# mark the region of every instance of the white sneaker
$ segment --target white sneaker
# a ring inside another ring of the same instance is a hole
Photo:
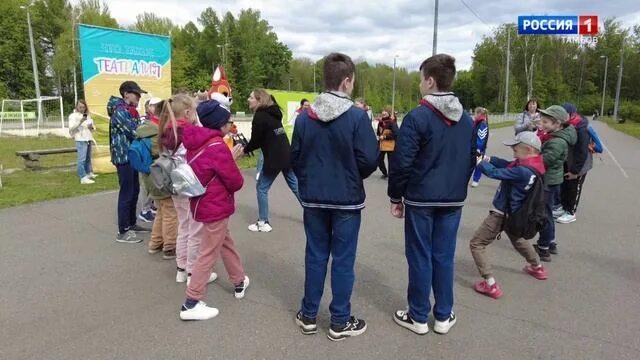
[[[395,312],[394,316],[394,320],[398,325],[407,329],[417,334],[422,335],[429,333],[429,327],[427,323],[421,323],[417,322],[410,317],[408,311],[400,310]]]
[[[474,181],[474,182],[471,183],[471,187],[474,188],[478,187],[479,185],[479,183]]]
[[[245,275],[243,283],[235,286],[235,297],[236,299],[240,299],[244,298],[246,289],[247,289],[250,283],[249,277]]]
[[[568,224],[576,221],[577,220],[575,215],[567,212],[563,215],[556,219],[557,222],[563,224]]]
[[[94,178],[95,180],[98,176],[98,175],[94,173],[90,173],[89,175],[88,173],[88,177],[93,180]]]
[[[556,219],[560,217],[566,213],[564,209],[562,208],[557,208],[559,209],[554,209],[552,212],[554,219]]]
[[[212,272],[207,282],[208,283],[210,283],[216,280],[218,277],[217,273],[213,272]],[[191,276],[188,276],[186,281],[187,285],[188,286],[189,286],[191,278]]]
[[[436,320],[434,326],[434,331],[439,334],[447,334],[450,330],[455,324],[457,320],[457,319],[454,313],[452,312],[449,318],[445,321],[440,321]]]
[[[188,281],[188,274],[186,270],[179,271],[179,269],[176,274],[176,282],[179,283],[184,283]]]
[[[89,184],[93,184],[96,182],[92,180],[91,179],[89,176],[86,176],[80,180],[80,183],[83,185]]]
[[[269,223],[267,222],[262,221],[258,221],[257,223],[252,224],[248,226],[248,230],[252,232],[271,232],[273,229]]]
[[[205,302],[200,301],[191,309],[186,309],[183,304],[180,314],[180,319],[185,321],[196,320],[207,320],[216,317],[219,313],[219,309],[207,306]]]

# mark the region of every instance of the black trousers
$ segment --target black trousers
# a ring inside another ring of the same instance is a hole
[[[586,174],[575,179],[569,180],[565,180],[562,185],[561,192],[561,202],[565,210],[571,214],[575,214],[578,206],[586,176]]]
[[[391,152],[380,152],[380,154],[378,160],[378,166],[380,170],[384,176],[388,176],[388,172],[386,167],[385,164],[385,154],[387,157],[389,162],[391,158]]]

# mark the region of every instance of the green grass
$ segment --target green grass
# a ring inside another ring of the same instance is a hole
[[[493,123],[490,122],[489,127],[490,125],[490,130],[498,129],[502,128],[513,127],[513,121],[501,121],[503,122]]]
[[[632,121],[627,120],[625,123],[619,123],[611,117],[603,117],[598,120],[605,122],[610,127],[616,130],[639,139],[640,139],[640,122]]]
[[[71,147],[75,146],[74,140],[53,136],[27,137],[19,137],[1,136],[0,141],[0,162],[4,169],[1,179],[3,186],[0,190],[0,208],[3,208],[47,200],[77,196],[115,189],[117,188],[117,178],[115,174],[109,174],[101,175],[93,185],[80,185],[74,166],[68,166],[76,163],[76,153],[43,156],[40,161],[43,166],[50,169],[35,171],[25,169],[22,158],[15,155],[15,151]]]

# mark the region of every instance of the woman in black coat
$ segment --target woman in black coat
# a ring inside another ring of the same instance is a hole
[[[262,89],[255,89],[248,98],[249,107],[254,113],[252,124],[251,139],[243,151],[247,154],[260,148],[265,160],[257,182],[258,219],[256,223],[249,225],[248,229],[253,232],[270,232],[272,228],[269,221],[268,193],[276,177],[282,172],[289,187],[299,201],[298,186],[297,178],[290,166],[290,143],[282,123],[282,113],[274,98]]]

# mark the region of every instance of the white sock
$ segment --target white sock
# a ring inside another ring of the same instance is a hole
[[[485,278],[486,283],[490,286],[493,286],[496,282],[494,277],[490,277],[486,279]]]

